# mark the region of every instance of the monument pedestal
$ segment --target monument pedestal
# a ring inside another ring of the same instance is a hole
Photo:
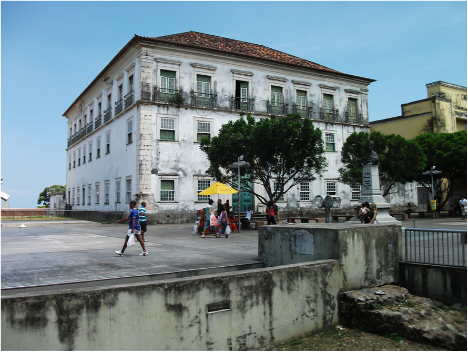
[[[359,204],[353,204],[354,208],[360,208],[361,204],[367,201],[370,204],[375,203],[378,211],[376,219],[379,223],[384,223],[401,224],[401,222],[389,215],[390,204],[386,202],[383,196],[381,195],[378,165],[367,164],[363,166],[363,186],[361,196],[359,200]],[[359,218],[356,216],[349,220],[351,222],[360,222]]]

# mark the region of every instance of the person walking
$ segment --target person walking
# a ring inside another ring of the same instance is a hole
[[[378,223],[376,219],[378,213],[376,203],[372,203],[371,206],[371,219],[370,223],[372,224],[376,224]]]
[[[220,235],[224,233],[226,238],[229,238],[229,236],[230,235],[226,234],[227,222],[227,215],[226,211],[225,206],[223,206],[223,210],[219,216],[220,221],[221,223],[221,227],[222,227],[216,237],[220,237]]]
[[[278,207],[276,203],[276,200],[273,200],[273,206],[275,214],[275,220],[278,225],[280,220],[279,214],[279,210]]]
[[[146,202],[142,202],[139,211],[139,219],[141,231],[141,235],[144,242],[148,242],[147,241],[144,236],[144,235],[147,231],[147,219],[149,218],[147,215],[146,206]]]
[[[136,201],[132,200],[130,203],[130,213],[128,217],[124,219],[118,220],[117,219],[117,223],[120,223],[129,220],[129,229],[126,236],[124,244],[121,251],[115,251],[116,255],[123,256],[124,252],[127,247],[127,244],[130,237],[133,233],[137,238],[140,243],[143,251],[139,256],[147,256],[148,254],[145,247],[144,242],[142,238],[140,233],[140,229],[138,211],[135,209],[136,205]]]
[[[273,201],[270,200],[268,203],[267,210],[267,225],[273,224],[271,225],[276,225],[275,218],[275,214]]]
[[[462,218],[461,221],[466,222],[467,220],[467,201],[466,196],[463,196],[461,200],[459,202],[461,209]]]
[[[211,207],[214,202],[212,199],[209,199],[208,204],[210,205],[204,208],[205,218],[205,225],[204,232],[201,238],[206,238],[205,235],[206,234],[211,232],[210,221],[210,217],[212,213],[212,207]]]

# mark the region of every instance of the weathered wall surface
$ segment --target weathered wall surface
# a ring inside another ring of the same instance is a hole
[[[395,282],[399,281],[398,263],[400,258],[401,236],[401,225],[375,225],[342,223],[340,224],[310,224],[275,226],[264,226],[259,228],[259,258],[268,266],[284,265],[308,261],[326,259],[338,259],[343,273],[343,290],[349,290],[366,286]]]
[[[430,298],[444,303],[448,305],[459,303],[466,307],[467,297],[467,268],[462,268],[412,263],[400,263],[400,275],[401,285],[408,289],[411,294]]]
[[[2,350],[238,350],[255,349],[274,343],[279,343],[288,339],[338,322],[338,297],[343,281],[340,266],[335,259],[271,268],[256,269],[245,272],[165,281],[149,284],[102,289],[19,298],[2,298]]]

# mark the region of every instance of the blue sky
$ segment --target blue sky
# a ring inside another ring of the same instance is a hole
[[[191,30],[264,45],[349,74],[376,79],[369,87],[369,115],[371,121],[400,115],[401,104],[427,97],[425,83],[441,80],[463,86],[467,86],[467,2],[455,2],[253,2],[173,2],[19,2],[1,1],[1,175],[3,179],[2,190],[10,195],[10,208],[36,207],[38,195],[46,186],[66,183],[66,159],[67,127],[66,120],[62,115],[84,89],[134,35],[153,37],[184,32]]]

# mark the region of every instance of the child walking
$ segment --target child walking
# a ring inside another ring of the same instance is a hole
[[[137,209],[135,209],[136,205],[136,201],[132,200],[130,203],[130,208],[131,210],[129,215],[126,219],[117,220],[117,223],[120,223],[129,220],[129,229],[126,236],[124,244],[121,251],[115,251],[116,255],[122,256],[124,252],[127,247],[127,243],[129,239],[131,234],[135,234],[136,237],[140,243],[142,247],[143,251],[139,256],[147,256],[148,254],[145,247],[144,242],[140,233],[139,215]]]

